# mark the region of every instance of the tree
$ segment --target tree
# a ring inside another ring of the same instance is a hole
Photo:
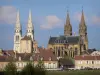
[[[38,61],[38,65],[37,63],[36,67],[41,69],[42,70],[45,68],[44,65],[43,61],[40,59]]]
[[[17,75],[17,69],[16,65],[12,62],[10,62],[5,66],[4,70],[4,74],[7,75]]]
[[[30,62],[28,63],[27,64],[22,70],[20,74],[23,75],[35,75],[34,70],[34,65]]]
[[[39,58],[38,63],[35,68],[35,74],[38,75],[46,75],[45,67],[44,66],[44,62],[40,59]]]

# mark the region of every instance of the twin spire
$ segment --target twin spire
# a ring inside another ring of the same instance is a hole
[[[27,27],[33,27],[32,24],[32,17],[31,10],[29,10],[29,14]],[[21,27],[20,22],[20,17],[19,10],[17,11],[16,20],[16,27]]]
[[[67,36],[71,36],[72,34],[72,26],[70,22],[69,11],[67,9],[67,14],[66,23],[64,29],[64,35]],[[83,10],[82,8],[82,12],[81,19],[79,27],[83,27],[81,26],[86,27],[85,22]]]
[[[27,34],[26,35],[31,37],[33,41],[34,34],[33,32],[34,32],[32,21],[32,15],[31,10],[29,10],[29,14],[27,27]],[[17,11],[16,20],[16,25],[15,29],[16,33],[18,33],[22,32],[21,26],[20,23],[20,19],[19,10]]]

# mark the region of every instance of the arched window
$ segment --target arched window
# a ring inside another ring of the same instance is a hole
[[[19,36],[17,34],[16,38],[16,41],[19,41]]]

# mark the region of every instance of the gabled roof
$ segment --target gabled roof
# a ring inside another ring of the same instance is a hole
[[[31,40],[31,37],[25,35],[21,40]]]
[[[58,44],[56,43],[63,44],[75,44],[79,42],[80,41],[79,36],[60,36],[58,37],[50,37],[49,42],[49,44]]]
[[[51,61],[57,61],[57,57],[53,54],[52,50],[49,49],[44,49],[44,48],[38,48],[39,51],[39,53],[17,53],[15,54],[14,51],[3,51],[3,55],[2,56],[0,56],[0,62],[19,61],[19,56],[21,58],[21,61],[30,61],[30,57],[32,57],[32,60],[34,60],[34,61],[38,61],[38,56],[39,58],[43,58],[43,61],[49,61],[49,58],[51,58]],[[15,56],[16,55],[16,56]]]

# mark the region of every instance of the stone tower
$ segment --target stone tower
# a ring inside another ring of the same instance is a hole
[[[22,35],[22,28],[20,23],[20,19],[19,10],[18,10],[16,18],[15,30],[14,37],[14,49],[15,51],[20,52],[20,42]]]
[[[64,35],[67,36],[71,36],[72,34],[72,27],[70,23],[69,11],[67,11],[67,15],[66,22],[64,26]]]
[[[32,41],[34,41],[34,28],[32,22],[32,17],[31,10],[29,10],[29,15],[27,27],[27,34],[26,35],[30,37],[31,37]]]
[[[87,32],[87,28],[84,17],[83,9],[82,9],[81,22],[80,20],[79,29],[79,33],[81,41],[81,51],[88,50],[88,41]]]

